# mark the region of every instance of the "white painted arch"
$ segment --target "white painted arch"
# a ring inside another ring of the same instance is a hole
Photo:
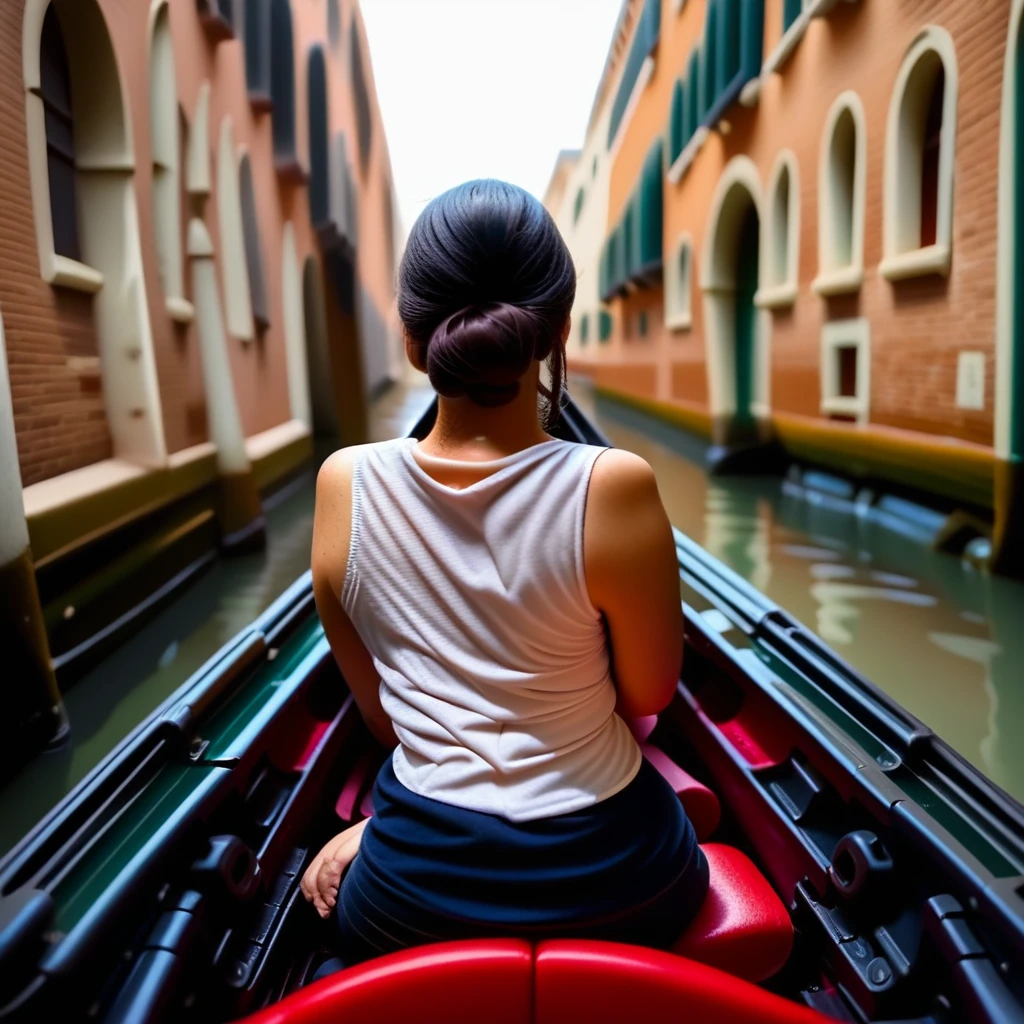
[[[863,104],[857,92],[849,90],[838,95],[829,111],[822,134],[819,161],[819,272],[812,286],[819,295],[834,295],[858,291],[863,281],[865,212],[867,167],[867,125]],[[845,207],[848,201],[850,208],[848,258],[844,251],[847,247],[845,236],[846,226],[839,222],[846,219]],[[842,152],[842,144],[852,122],[852,154]],[[845,164],[851,157],[853,161],[852,173],[847,181]]]
[[[795,153],[790,149],[783,149],[778,155],[769,178],[766,191],[765,218],[762,228],[761,283],[756,299],[757,304],[764,308],[780,308],[791,306],[797,298],[799,277],[801,210],[801,186],[799,164]]]
[[[743,218],[753,205],[763,230],[764,197],[759,172],[750,157],[741,155],[733,158],[724,169],[713,196],[706,225],[701,263],[701,287],[703,295],[705,354],[708,376],[710,410],[713,420],[720,422],[731,418],[736,411],[735,366],[735,306],[737,243]],[[771,319],[762,313],[755,317],[754,356],[755,385],[751,410],[756,419],[766,419],[769,410],[768,349]]]
[[[884,257],[879,270],[884,277],[895,279],[933,273],[948,274],[951,257],[959,76],[954,42],[948,31],[940,26],[926,26],[914,40],[905,56],[896,79],[888,113],[884,175]],[[922,126],[927,114],[936,73],[941,66],[944,73],[944,89],[937,201],[936,242],[926,247],[920,245],[921,219]]]
[[[136,195],[133,182],[134,150],[128,104],[104,16],[96,0],[52,0],[61,23],[68,59],[74,118],[76,173],[81,263],[54,252],[44,110],[41,94],[40,51],[43,22],[51,0],[26,0],[23,20],[22,51],[28,157],[41,277],[51,285],[94,293],[93,308],[100,357],[106,413],[115,457],[145,465],[164,466],[167,455],[148,307],[144,282]]]
[[[665,305],[664,316],[666,328],[676,330],[689,330],[692,325],[692,298],[695,254],[691,232],[683,232],[672,247],[670,257],[665,269],[665,282],[664,295]]]

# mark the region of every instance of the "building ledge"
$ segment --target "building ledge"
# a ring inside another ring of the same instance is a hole
[[[920,276],[937,275],[948,276],[951,262],[951,251],[948,245],[939,243],[923,248],[886,257],[879,265],[879,274],[888,280],[895,281]]]
[[[666,318],[665,323],[666,328],[672,331],[688,331],[692,329],[692,315],[688,313],[684,314],[676,314]]]
[[[151,468],[115,458],[89,465],[23,488],[23,503],[28,524],[34,561],[38,567],[60,559],[64,555],[214,481],[216,477],[216,456],[213,444],[204,443],[170,455],[165,467]]]
[[[833,296],[853,293],[859,290],[863,282],[863,268],[857,264],[844,268],[821,271],[812,283],[812,288],[819,296]]]
[[[192,303],[182,297],[168,296],[165,300],[165,307],[170,318],[177,323],[185,325],[189,325],[193,322],[195,313],[194,307]]]
[[[622,142],[642,94],[653,75],[655,64],[654,58],[648,55],[642,64],[613,139],[608,147],[608,153],[613,161]]]
[[[294,419],[247,438],[245,444],[246,450],[258,489],[262,492],[312,457],[312,437],[309,429],[303,422]]]
[[[707,127],[701,126],[695,132],[693,136],[670,167],[667,173],[668,180],[674,184],[679,182],[690,166],[709,135]]]
[[[834,396],[822,399],[820,407],[823,416],[835,415],[855,417],[858,423],[867,422],[868,412],[865,402],[854,396]]]
[[[780,284],[772,285],[758,289],[754,297],[754,304],[760,308],[769,309],[778,309],[792,306],[795,302],[798,295],[798,286],[796,282],[785,282]]]
[[[62,287],[95,295],[104,285],[104,278],[101,272],[85,264],[56,253],[53,258],[52,275],[49,279],[49,283],[55,287]]]

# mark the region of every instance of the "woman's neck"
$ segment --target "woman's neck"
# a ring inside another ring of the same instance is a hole
[[[519,393],[512,402],[497,408],[483,408],[466,398],[450,399],[439,396],[437,421],[429,434],[419,445],[426,454],[470,460],[484,460],[505,456],[550,439],[540,423],[538,412],[538,374],[535,366],[521,381]]]

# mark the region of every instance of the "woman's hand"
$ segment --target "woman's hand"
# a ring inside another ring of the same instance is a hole
[[[331,839],[313,859],[303,876],[300,886],[305,899],[313,904],[321,918],[327,918],[336,904],[341,875],[358,853],[362,834],[370,818],[366,818]]]

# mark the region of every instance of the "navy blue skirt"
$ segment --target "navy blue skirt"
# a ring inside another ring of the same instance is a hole
[[[501,817],[456,807],[412,793],[397,780],[389,758],[379,773],[374,792],[375,815],[362,835],[360,851],[341,883],[336,918],[341,934],[340,954],[347,964],[424,943],[476,937],[595,938],[665,948],[672,944],[703,902],[708,886],[708,866],[675,792],[646,760],[629,786],[602,802],[565,815],[516,823]]]

